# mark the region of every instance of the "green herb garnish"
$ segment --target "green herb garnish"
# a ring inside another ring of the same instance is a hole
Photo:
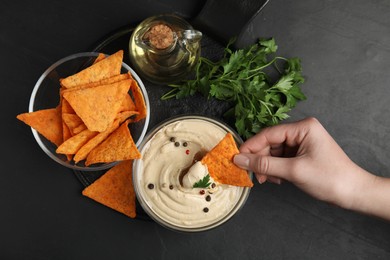
[[[210,175],[208,174],[205,176],[193,185],[193,188],[207,188],[211,185],[210,180]]]
[[[289,117],[287,113],[296,105],[297,101],[307,99],[300,89],[300,84],[305,81],[301,73],[300,59],[296,58],[289,59],[278,56],[271,57],[277,50],[276,41],[272,38],[267,40],[261,40],[247,48],[234,51],[229,47],[235,40],[231,40],[225,49],[223,58],[217,62],[213,62],[205,57],[201,57],[196,67],[195,78],[170,85],[173,89],[162,96],[163,101],[174,97],[178,99],[191,96],[198,92],[202,93],[205,97],[231,102],[232,107],[223,115],[228,118],[233,118],[237,132],[245,139],[250,137],[266,126],[274,125]],[[270,67],[275,69],[270,71]]]

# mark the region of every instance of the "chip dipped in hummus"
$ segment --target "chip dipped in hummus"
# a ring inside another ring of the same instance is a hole
[[[139,202],[146,212],[155,220],[164,226],[183,231],[196,231],[205,230],[217,226],[231,218],[243,204],[249,194],[250,187],[221,184],[211,177],[207,165],[202,162],[202,158],[218,144],[227,134],[231,130],[222,124],[209,118],[188,116],[169,121],[156,130],[149,134],[140,148],[142,159],[134,162],[134,184]]]

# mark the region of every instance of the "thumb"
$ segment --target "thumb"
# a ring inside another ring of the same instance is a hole
[[[257,175],[261,175],[272,176],[277,177],[283,179],[290,180],[290,175],[292,163],[293,158],[285,158],[269,156],[263,156],[254,154],[246,153],[239,153],[234,158],[234,163],[238,166],[245,169],[253,171]]]

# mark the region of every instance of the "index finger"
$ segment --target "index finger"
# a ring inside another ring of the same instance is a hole
[[[240,152],[248,153],[270,154],[270,150],[274,149],[278,149],[284,145],[291,146],[291,147],[299,145],[307,134],[309,129],[308,129],[306,121],[311,119],[303,119],[305,120],[298,121],[294,123],[287,123],[274,126],[270,127],[264,129],[256,135],[252,137],[242,144],[240,148]]]

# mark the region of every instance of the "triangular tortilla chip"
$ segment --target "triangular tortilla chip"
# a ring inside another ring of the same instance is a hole
[[[128,126],[128,121],[126,121],[117,129],[104,141],[100,145],[95,148],[88,154],[85,164],[87,166],[97,163],[105,163],[124,160],[137,159],[141,158],[141,155],[136,146],[130,133]]]
[[[24,113],[17,115],[17,118],[33,128],[39,133],[57,146],[61,144],[63,140],[62,124],[61,113],[58,107],[56,108],[40,110],[28,113]]]
[[[83,124],[83,122],[79,116],[77,116],[77,114],[66,113],[62,113],[62,119],[63,121],[67,126],[72,133],[73,131],[73,129],[77,127],[81,124]]]
[[[134,111],[136,110],[136,106],[135,106],[134,102],[129,94],[127,94],[122,103],[120,110],[119,110],[120,112],[125,111]]]
[[[93,132],[87,129],[80,133],[74,136],[73,136],[61,144],[56,150],[57,153],[62,154],[76,154],[79,149],[87,142],[92,138],[98,134],[98,132]]]
[[[209,152],[202,158],[201,163],[207,166],[210,176],[216,181],[220,183],[225,184],[236,186],[250,187],[254,186],[247,172],[237,166],[233,163],[233,159],[234,155],[238,154],[239,152],[232,134],[227,133],[225,137]]]
[[[132,160],[128,160],[119,163],[108,171],[93,183],[82,191],[83,195],[92,199],[108,207],[124,214],[132,218],[136,218],[136,199],[132,179]]]
[[[80,161],[85,159],[91,150],[92,150],[103,141],[115,130],[119,127],[119,121],[118,119],[114,121],[114,122],[107,130],[99,133],[90,140],[80,148],[76,154],[73,159],[74,159],[75,163],[77,163]]]
[[[123,55],[123,50],[121,50],[100,61],[75,74],[68,77],[60,80],[61,86],[66,87],[64,88],[69,88],[94,82],[120,74],[121,69],[122,65]]]
[[[101,132],[106,130],[113,122],[129,89],[132,80],[125,80],[123,81],[107,85],[98,86],[93,88],[82,89],[64,93],[63,96],[70,104],[77,114],[82,120],[90,131],[96,131]]]
[[[123,111],[119,113],[118,114],[116,118],[117,119],[119,119],[122,124],[126,119],[128,119],[128,123],[134,122],[134,120],[129,117],[131,117],[135,115],[136,115],[140,114],[136,111]]]
[[[94,62],[94,64],[104,59],[105,59],[106,56],[102,53],[99,53],[97,57]]]
[[[62,98],[62,94],[60,94],[60,103],[61,111],[62,115],[61,116],[62,120],[63,134],[63,142],[65,141],[74,135],[74,133],[64,121],[63,118],[63,114],[66,113],[73,114],[75,113],[73,109],[70,105],[66,100]],[[63,88],[60,89],[60,93],[64,90],[63,89]],[[70,159],[70,156],[68,156],[68,159]]]
[[[72,134],[75,135],[76,135],[81,132],[85,130],[86,129],[87,129],[86,125],[83,123],[73,129],[72,130]]]
[[[92,150],[108,137],[109,135],[119,127],[119,125],[123,123],[126,119],[135,114],[137,114],[137,112],[133,111],[124,111],[126,112],[119,113],[116,119],[112,125],[105,131],[98,134],[81,147],[73,158],[76,164],[80,161],[85,159],[91,150]]]
[[[61,112],[64,113],[75,113],[75,112],[68,102],[64,99],[62,97],[62,93],[65,91],[61,90]]]
[[[72,91],[82,89],[95,87],[101,85],[105,85],[110,84],[124,80],[128,79],[132,79],[131,75],[129,73],[125,73],[123,74],[115,75],[109,78],[105,78],[105,79],[94,82],[89,83],[81,85],[76,86],[68,89],[62,88],[65,89],[61,91],[61,94]]]
[[[147,111],[146,105],[144,99],[141,89],[138,84],[135,80],[133,80],[130,89],[131,89],[135,104],[136,108],[136,112],[137,110],[139,113],[139,115],[137,115],[134,121],[135,122],[136,122],[146,117]]]
[[[62,143],[69,139],[70,138],[74,135],[70,130],[68,126],[63,122],[62,121],[63,135],[63,141]],[[67,160],[70,161],[71,161],[71,160],[73,156],[72,154],[66,154]]]
[[[70,138],[74,135],[75,135],[64,121],[63,116],[64,113],[69,113],[74,114],[74,110],[73,109],[67,101],[60,96],[60,104],[59,106],[61,109],[62,128],[63,132],[63,138],[62,142],[64,142]],[[66,157],[67,157],[67,161],[71,161],[73,156],[72,154],[67,154]]]

